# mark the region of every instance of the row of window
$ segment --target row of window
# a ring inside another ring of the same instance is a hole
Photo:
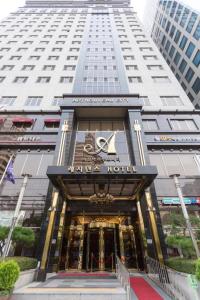
[[[196,155],[192,153],[175,153],[171,152],[173,153],[149,153],[149,156],[151,164],[157,166],[159,176],[169,176],[173,174],[179,174],[182,176],[187,176],[198,175],[199,177],[200,171],[200,164],[199,155]]]
[[[100,76],[98,77],[85,77],[84,76],[83,81],[88,82],[102,81],[107,82],[117,82],[119,78],[110,76],[111,77],[104,77]],[[152,78],[153,82],[158,83],[169,83],[171,82],[168,76],[152,76]],[[36,79],[36,83],[49,83],[51,79],[51,77],[49,76],[40,76]],[[12,81],[15,83],[25,83],[28,81],[29,77],[25,76],[18,76]],[[129,76],[128,79],[130,83],[142,83],[142,78],[139,76]],[[73,77],[69,76],[61,76],[59,82],[62,83],[72,83],[73,81]],[[6,79],[5,75],[3,78],[1,75],[0,79],[0,83],[1,83]]]
[[[164,106],[179,106],[184,104],[179,96],[160,96],[161,101]],[[41,96],[29,96],[25,102],[25,104],[23,105],[30,106],[38,106],[41,104],[43,97]],[[17,96],[4,96],[0,98],[0,105],[3,106],[12,106],[17,98]],[[63,98],[56,96],[58,97],[54,97],[52,104],[54,106],[58,106],[60,105]],[[150,104],[149,98],[147,96],[143,96],[139,98],[142,100],[143,105],[145,105],[149,106]]]
[[[83,68],[86,70],[109,70],[116,70],[116,66],[114,65],[87,65]],[[163,66],[161,65],[148,65],[146,66],[148,70],[163,70]],[[43,71],[52,71],[56,69],[56,65],[44,65],[42,68]],[[21,69],[21,70],[26,71],[30,71],[35,69],[36,65],[23,65]],[[10,71],[14,69],[15,65],[3,65],[0,70],[5,71]],[[63,70],[73,71],[76,67],[76,65],[64,65],[63,68]],[[128,70],[138,70],[138,65],[125,65],[125,68]]]
[[[15,50],[17,52],[24,52],[29,50],[29,48],[21,47]],[[33,51],[36,52],[43,52],[47,49],[45,48],[43,48],[39,47],[41,48],[36,48],[32,51],[31,49],[32,53]],[[63,48],[58,48],[58,47],[56,48],[52,48],[51,51],[54,52],[62,52],[63,50]],[[7,52],[12,49],[10,48],[2,47],[4,48],[0,48],[0,52]],[[81,49],[76,47],[71,48],[73,47],[69,48],[70,53],[71,52],[75,51],[77,52]]]
[[[153,82],[158,83],[169,83],[171,82],[168,76],[153,76],[151,77],[153,81]],[[138,76],[129,76],[128,79],[130,83],[142,83],[143,81],[142,82],[142,77]]]
[[[40,76],[38,78],[37,76],[36,83],[49,83],[51,79],[51,77],[49,76],[43,76],[45,77]],[[25,77],[18,77],[20,76],[16,77],[15,78],[13,81],[15,83],[26,83],[28,81],[29,77],[23,76]],[[62,78],[61,76],[59,82],[62,83],[72,83],[73,81],[73,77],[70,76],[66,77],[63,76]],[[1,83],[6,79],[5,75],[4,77],[0,77],[0,83]]]
[[[196,22],[198,16],[195,12],[191,12],[187,7],[185,7],[181,4],[177,5],[177,1],[174,1],[170,12],[169,7],[165,10],[166,6],[165,7],[166,1],[164,4],[160,2],[164,9],[166,14],[170,16],[172,18],[178,23],[179,23],[181,27],[185,28],[188,33],[191,33]],[[167,18],[166,17],[162,18],[162,14],[161,13],[159,20],[159,22],[163,28],[164,28],[168,33],[171,25],[171,23],[169,20],[166,25]],[[200,21],[196,26],[194,30],[193,37],[197,40],[199,40],[200,36]],[[172,1],[168,1],[169,6],[170,5],[172,4]],[[181,20],[180,18],[181,15]]]
[[[43,35],[42,38],[66,38],[69,36],[65,34],[58,35],[57,37],[56,37],[52,35],[48,35],[50,34],[46,35]],[[16,34],[18,35],[14,35],[13,38],[20,39],[24,38],[24,36],[20,34]],[[37,38],[40,36],[33,34],[32,34],[27,37],[31,38]],[[72,37],[75,38],[82,38],[83,36],[78,34],[78,35],[76,34]],[[9,35],[2,34],[1,33],[0,38],[7,38],[8,36]],[[19,41],[18,39],[17,41]]]
[[[180,131],[194,131],[198,130],[198,128],[194,120],[192,119],[169,119],[168,122],[171,129],[171,130]],[[157,120],[153,119],[145,119],[144,121],[143,119],[143,124],[144,130],[149,130],[156,131],[160,129],[158,124]]]
[[[47,60],[58,60],[59,58],[59,56],[51,55],[47,57]],[[11,60],[21,60],[19,59],[23,58],[23,56],[13,55],[15,56],[11,56],[10,59]],[[77,60],[78,58],[78,56],[73,55],[72,56],[68,56],[67,55],[66,60]],[[40,60],[41,56],[37,56],[33,55],[32,57],[32,55],[27,59],[32,60]],[[0,59],[4,57],[2,56],[0,56]]]

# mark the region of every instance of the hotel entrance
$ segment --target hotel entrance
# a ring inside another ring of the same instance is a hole
[[[62,262],[64,262],[64,270],[83,270],[91,272],[98,271],[115,271],[116,258],[118,255],[128,268],[133,269],[138,269],[138,261],[139,257],[137,253],[141,253],[141,249],[139,233],[137,229],[137,224],[134,226],[130,224],[130,217],[122,216],[107,216],[103,217],[95,216],[85,217],[77,216],[72,218],[72,221],[68,231],[67,228],[66,233],[68,232],[68,238],[64,239],[62,247]],[[63,264],[60,264],[60,268],[63,268]],[[137,240],[134,236],[137,235]],[[94,219],[91,222],[90,219]]]

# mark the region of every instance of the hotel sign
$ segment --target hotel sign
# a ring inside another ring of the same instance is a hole
[[[79,104],[127,104],[129,103],[129,99],[125,98],[76,98],[72,100],[72,103]]]
[[[117,154],[115,144],[115,138],[117,133],[116,131],[112,133],[107,139],[103,137],[97,137],[96,140],[96,145],[97,149],[95,150],[92,144],[88,144],[84,145],[84,147],[83,151],[90,155],[95,155],[100,153],[101,152],[107,153],[109,155],[115,155]]]
[[[76,173],[80,174],[89,173],[100,173],[104,172],[108,174],[128,174],[132,174],[137,172],[136,167],[132,165],[130,166],[107,166],[107,167],[99,165],[89,165],[85,166],[79,165],[81,166],[68,166],[67,171],[72,174]]]
[[[72,107],[99,107],[103,106],[108,107],[112,106],[121,107],[135,107],[142,106],[142,102],[138,95],[127,97],[97,97],[99,96],[93,97],[78,97],[66,95],[64,95],[63,98],[63,102],[61,102],[61,106]]]

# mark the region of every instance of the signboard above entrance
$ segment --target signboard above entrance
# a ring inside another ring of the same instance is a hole
[[[88,96],[80,95],[70,95],[66,94],[68,95],[63,95],[63,101],[62,101],[60,106],[69,108],[72,107],[101,107],[103,106],[108,107],[112,106],[119,107],[142,107],[142,102],[139,98],[139,94],[125,95],[121,95],[117,96],[107,95],[99,96],[101,95],[86,95]]]

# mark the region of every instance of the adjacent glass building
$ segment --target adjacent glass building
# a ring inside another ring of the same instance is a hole
[[[200,108],[200,44],[200,13],[189,7],[180,1],[152,1],[147,1],[146,8],[146,15],[147,17],[149,7],[152,7],[151,2],[155,3],[151,12],[151,24],[146,21],[148,26],[151,28],[151,35],[154,41],[184,90],[195,107],[198,109]],[[143,19],[148,21],[148,17]]]
[[[169,67],[153,42],[145,33],[133,8],[129,6],[129,1],[111,1],[107,4],[103,1],[27,0],[26,5],[1,22],[0,48],[1,56],[0,65],[1,81],[0,86],[1,100],[0,120],[1,174],[9,159],[13,154],[15,184],[4,181],[1,187],[0,201],[1,213],[1,223],[9,225],[15,206],[24,174],[32,175],[28,182],[18,222],[35,230],[38,235],[38,245],[25,254],[37,256],[41,263],[39,277],[44,279],[47,271],[58,270],[112,270],[115,265],[115,256],[119,256],[129,269],[145,269],[145,256],[149,255],[162,261],[166,256],[166,249],[161,218],[177,207],[177,194],[173,181],[169,176],[174,173],[179,173],[184,196],[188,199],[188,210],[197,214],[200,193],[199,174],[200,132],[200,116],[175,78]]]

